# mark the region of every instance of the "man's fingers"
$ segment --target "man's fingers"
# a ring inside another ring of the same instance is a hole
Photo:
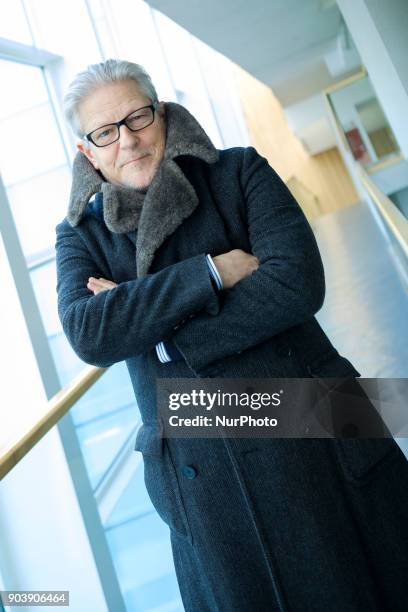
[[[102,278],[89,277],[87,287],[95,293],[97,293],[104,290],[108,290],[118,286],[112,281]]]
[[[98,285],[102,285],[117,286],[115,285],[117,284],[112,281],[102,278],[89,277],[88,282],[94,284]]]

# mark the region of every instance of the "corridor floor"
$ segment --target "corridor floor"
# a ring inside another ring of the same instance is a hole
[[[397,406],[399,416],[392,429],[396,440],[408,459],[408,421],[405,417],[405,406],[407,394],[407,381],[395,380],[408,377],[408,287],[406,279],[399,271],[395,260],[387,241],[383,235],[367,203],[362,202],[313,220],[312,224],[324,264],[326,283],[326,296],[322,309],[317,313],[316,317],[338,351],[353,363],[363,378],[394,379],[382,382],[380,391],[381,401],[392,402],[381,406],[390,412],[390,406]]]
[[[367,203],[361,202],[344,209],[324,215],[313,221],[312,224],[324,264],[326,283],[326,297],[323,307],[315,316],[339,352],[351,360],[363,377],[408,378],[408,286],[402,279],[388,245]]]

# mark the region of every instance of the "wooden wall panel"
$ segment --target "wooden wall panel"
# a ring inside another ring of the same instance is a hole
[[[268,160],[270,164],[285,182],[289,182],[304,186],[303,191],[317,196],[319,208],[322,214],[357,203],[358,196],[337,147],[313,156],[309,154],[289,127],[280,104],[270,88],[239,67],[234,65],[234,76],[244,112],[252,145]]]

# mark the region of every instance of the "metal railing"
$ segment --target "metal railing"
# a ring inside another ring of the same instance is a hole
[[[401,212],[398,208],[379,188],[373,181],[361,165],[358,168],[360,179],[364,188],[372,201],[376,206],[382,218],[395,238],[407,258],[408,258],[408,220]]]
[[[355,162],[357,173],[357,177],[360,181],[366,193],[374,204],[381,220],[383,222],[397,242],[405,256],[408,256],[408,220],[401,212],[391,199],[382,192],[369,175],[379,170],[402,161],[405,158],[400,154],[395,154],[389,158],[381,161],[366,168],[359,162]],[[324,101],[333,126],[341,143],[352,159],[353,156],[351,149],[337,115],[330,97],[330,93],[340,89],[368,75],[364,67],[359,72],[327,88],[322,92]]]

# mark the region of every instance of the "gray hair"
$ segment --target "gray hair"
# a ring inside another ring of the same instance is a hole
[[[100,63],[89,65],[86,70],[78,74],[69,86],[63,101],[63,108],[65,117],[75,134],[80,138],[84,137],[83,129],[80,123],[79,112],[79,105],[88,95],[98,88],[106,84],[119,81],[133,80],[137,83],[139,90],[149,98],[153,103],[158,101],[157,93],[150,76],[141,65],[123,60],[109,59]]]

